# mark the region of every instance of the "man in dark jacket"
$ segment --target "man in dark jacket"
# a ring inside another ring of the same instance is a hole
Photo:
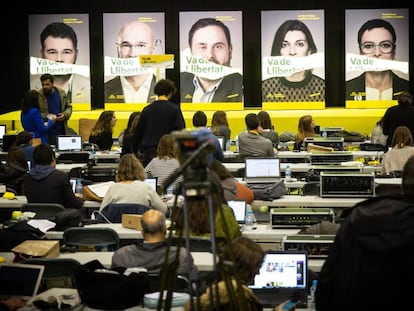
[[[409,310],[413,306],[410,297],[412,290],[410,283],[414,278],[414,155],[405,164],[402,174],[402,194],[373,197],[354,206],[339,230],[325,262],[320,273],[316,293],[316,310],[338,311],[345,310],[379,310],[394,309],[396,305]]]
[[[74,208],[78,209],[82,207],[84,200],[74,194],[67,175],[66,173],[55,168],[56,164],[55,154],[51,147],[45,144],[41,144],[34,148],[33,156],[35,165],[24,178],[23,183],[23,187],[24,193],[29,203],[57,203],[61,204],[66,208]]]
[[[135,244],[128,245],[121,248],[115,252],[112,258],[112,266],[125,268],[132,267],[141,267],[146,268],[149,273],[160,273],[163,264],[165,259],[165,253],[168,245],[165,239],[166,233],[166,221],[165,214],[155,209],[150,209],[143,214],[141,221],[143,241],[139,241]],[[192,256],[188,254],[186,248],[180,248],[179,261],[177,273],[180,274],[196,273],[198,270],[194,263]],[[176,246],[170,246],[169,259],[171,263],[175,258],[178,250]]]

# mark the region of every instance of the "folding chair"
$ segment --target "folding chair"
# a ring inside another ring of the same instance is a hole
[[[102,227],[98,228],[82,227],[70,227],[65,230],[63,234],[63,244],[62,251],[114,251],[118,249],[120,245],[120,239],[118,233],[114,229]]]

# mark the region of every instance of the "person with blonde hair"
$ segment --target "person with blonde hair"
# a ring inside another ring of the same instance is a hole
[[[404,126],[398,126],[394,132],[392,140],[392,149],[384,154],[381,163],[381,174],[389,174],[393,172],[401,172],[404,165],[411,156],[414,155],[414,148],[413,137],[408,127]]]
[[[141,204],[162,211],[163,213],[167,213],[167,207],[153,188],[149,184],[145,183],[146,175],[144,168],[139,160],[135,156],[134,154],[127,154],[122,156],[119,163],[116,178],[116,183],[110,186],[101,203],[100,210],[101,212],[108,204]]]
[[[165,179],[174,171],[180,167],[179,161],[177,157],[176,148],[176,141],[173,135],[169,134],[166,134],[161,137],[157,149],[157,156],[151,160],[145,168],[146,174],[153,177],[157,177],[157,184],[158,186],[162,185]],[[173,188],[176,188],[176,185],[183,179],[180,175],[172,184]]]
[[[313,137],[316,136],[315,129],[315,124],[312,116],[310,115],[304,115],[299,118],[298,125],[298,131],[296,135],[295,140],[294,150],[300,150],[302,147],[305,138],[309,137]]]
[[[211,124],[211,128],[210,128],[214,135],[219,136],[223,136],[226,143],[230,139],[231,135],[231,130],[228,123],[226,112],[221,110],[217,110],[219,111],[214,112],[212,118]]]
[[[112,110],[102,111],[96,123],[92,129],[89,137],[88,142],[96,144],[100,150],[110,150],[113,144],[113,129],[116,123],[117,119],[114,111]]]

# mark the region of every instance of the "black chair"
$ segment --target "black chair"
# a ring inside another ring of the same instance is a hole
[[[64,206],[60,204],[56,203],[27,203],[22,205],[22,212],[34,212],[35,214],[34,219],[49,219],[51,220],[55,218],[56,214],[65,210]]]
[[[42,292],[48,289],[56,287],[65,288],[76,288],[75,279],[74,275],[77,268],[81,266],[80,262],[72,258],[31,258],[24,261],[23,264],[28,264],[43,265],[45,268],[41,284],[38,292]]]
[[[62,251],[114,251],[118,249],[120,245],[120,239],[118,234],[113,228],[97,227],[93,228],[89,227],[72,227],[66,229],[63,233],[63,244]]]
[[[320,195],[320,182],[318,181],[308,181],[310,182],[306,182],[306,183],[302,189],[302,194],[305,195]]]
[[[146,205],[138,204],[134,204],[118,203],[116,204],[110,204],[104,207],[100,213],[96,213],[96,219],[103,223],[108,221],[112,223],[122,223],[122,214],[136,214],[141,215],[150,208]]]
[[[210,237],[189,237],[189,242],[190,246],[189,248],[190,252],[212,252],[212,242]],[[171,236],[171,245],[177,246],[180,245],[184,248],[186,242],[184,237],[182,238],[173,236],[172,238]]]
[[[185,292],[189,293],[190,289],[190,283],[189,279],[184,276],[180,275],[176,275],[173,288],[175,292]],[[160,291],[162,279],[160,274],[157,274],[149,273],[148,276],[150,279],[150,292],[155,292]]]

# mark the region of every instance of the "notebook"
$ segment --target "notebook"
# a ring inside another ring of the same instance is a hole
[[[40,286],[44,271],[44,266],[42,265],[11,263],[2,263],[0,266],[0,299],[7,299],[11,297],[17,297],[24,300],[28,300],[36,295]]]
[[[287,300],[294,299],[298,300],[298,307],[306,307],[308,291],[307,289],[308,275],[308,257],[306,251],[267,251],[261,267],[258,274],[254,278],[254,283],[249,286],[258,298],[261,304],[265,307],[273,307]]]
[[[241,200],[230,200],[227,202],[229,207],[231,207],[233,211],[237,222],[241,225],[245,224],[246,214],[246,202]]]
[[[256,157],[254,158],[245,158],[245,179],[247,184],[264,183],[274,183],[280,181],[281,177],[280,162],[280,158],[262,158]]]
[[[67,135],[61,135],[57,137],[56,147],[59,152],[71,152],[82,151],[82,138],[81,136]]]

